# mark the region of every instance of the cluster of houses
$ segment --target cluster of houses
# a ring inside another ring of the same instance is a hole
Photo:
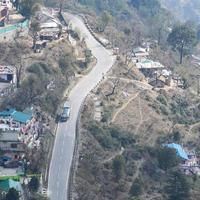
[[[173,72],[167,67],[166,67],[159,62],[156,62],[150,59],[148,59],[150,49],[148,45],[146,45],[144,46],[133,49],[133,53],[132,59],[139,71],[143,73],[147,80],[150,85],[154,88],[171,88],[178,87],[183,88],[184,86],[184,82],[180,76],[173,74]]]
[[[0,193],[7,193],[10,188],[14,188],[20,193],[22,193],[22,189],[21,184],[18,180],[13,180],[12,176],[13,177],[25,174],[25,163],[24,159],[25,153],[28,149],[38,149],[40,146],[40,134],[42,133],[43,125],[35,112],[33,108],[27,109],[22,112],[12,108],[0,111],[0,149],[2,153],[0,156],[0,175],[6,178],[0,180]]]
[[[40,147],[40,134],[42,133],[43,125],[41,121],[38,118],[33,109],[27,109],[22,112],[12,108],[0,112],[0,149],[2,153],[0,156],[0,175],[5,178],[0,179],[0,193],[7,193],[11,187],[12,188],[16,189],[21,195],[22,191],[23,193],[21,184],[19,180],[14,180],[12,179],[21,175],[24,175],[25,171],[25,165],[27,161],[24,160],[26,150],[35,148],[36,149]]]
[[[35,118],[32,110],[29,110],[22,112],[16,110],[11,108],[0,112],[0,128],[1,132],[0,143],[0,149],[4,151],[10,151],[23,152],[24,150],[24,146],[28,147],[29,148],[38,148],[40,143],[38,137],[39,139],[39,135],[42,130],[42,124]]]
[[[174,143],[170,143],[170,144],[163,145],[167,147],[175,150],[177,155],[181,160],[181,162],[180,167],[181,171],[187,175],[193,174],[200,175],[200,162],[195,152],[186,152],[182,146],[178,144]]]
[[[38,33],[37,41],[35,46],[34,49],[35,52],[41,52],[42,49],[45,48],[48,41],[51,41],[59,38],[64,29],[62,29],[62,25],[58,19],[57,20],[57,16],[54,16],[54,13],[49,12],[44,11],[46,10],[41,10],[36,13],[36,18],[40,24],[40,30]],[[28,23],[25,23],[26,28],[27,28],[29,24],[27,19],[18,12],[19,8],[14,7],[16,1],[12,0],[0,0],[0,32],[4,33],[8,32],[12,29],[19,29],[19,27],[23,28],[24,22]],[[6,39],[6,35],[4,34],[5,39]]]
[[[51,41],[59,39],[61,35],[63,32],[63,27],[62,25],[56,17],[52,14],[45,12],[45,10],[41,10],[43,11],[38,11],[36,14],[36,18],[40,23],[40,31],[38,32],[38,36],[34,51],[37,53],[41,52],[42,49],[45,48],[48,42]]]

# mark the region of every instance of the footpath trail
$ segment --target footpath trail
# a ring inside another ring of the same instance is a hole
[[[111,121],[112,123],[115,122],[115,121],[117,117],[130,103],[132,101],[138,97],[139,93],[135,93],[137,94],[132,95],[132,97],[128,99],[128,101],[122,105],[122,107],[118,109],[116,113],[114,115]]]

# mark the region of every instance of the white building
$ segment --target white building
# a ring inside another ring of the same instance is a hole
[[[8,66],[0,65],[0,84],[1,82],[8,83],[16,83],[16,75],[14,66]]]
[[[145,59],[141,61],[137,63],[136,62],[136,67],[139,69],[154,69],[152,70],[159,69],[163,69],[165,68],[161,63],[152,61],[153,60]]]
[[[133,49],[133,56],[139,58],[145,57],[149,56],[149,51],[148,53],[149,49],[140,47],[136,47],[138,48]]]

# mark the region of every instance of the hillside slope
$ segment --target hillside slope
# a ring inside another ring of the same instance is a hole
[[[196,22],[200,21],[200,1],[198,0],[164,0],[160,0],[163,6],[169,10],[178,17],[179,17],[179,19],[184,21],[191,20],[195,21]]]

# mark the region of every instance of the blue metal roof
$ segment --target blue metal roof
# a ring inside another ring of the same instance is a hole
[[[0,116],[5,117],[12,117],[13,119],[14,120],[21,123],[27,123],[27,121],[28,121],[32,118],[32,114],[25,113],[17,111],[14,109],[7,109],[7,110],[0,112]]]
[[[184,149],[183,149],[181,145],[173,143],[169,144],[164,145],[169,148],[172,148],[176,150],[176,154],[183,159],[188,160],[189,159],[187,154]]]
[[[1,112],[0,111],[0,116],[7,117],[12,115],[14,111],[15,113],[16,110],[12,108],[10,109],[5,110]]]
[[[32,117],[32,115],[30,114],[22,113],[24,112],[15,111],[11,116],[13,119],[14,120],[21,123],[25,123],[31,119]]]
[[[11,179],[7,179],[9,180],[4,180],[0,181],[0,190],[8,192],[9,190],[9,189],[13,188],[17,190],[18,192],[22,192],[22,187],[20,183],[21,182],[14,181]]]

